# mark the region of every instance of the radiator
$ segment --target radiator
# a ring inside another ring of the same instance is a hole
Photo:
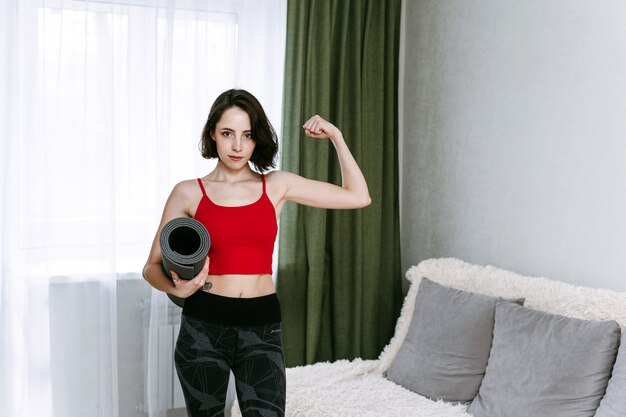
[[[112,416],[117,414],[121,417],[147,417],[146,380],[151,287],[137,274],[118,275],[113,301],[110,293],[105,290],[110,284],[95,277],[78,278],[74,277],[54,277],[50,279],[49,288],[50,345],[53,406],[55,416],[71,417]],[[168,323],[158,327],[158,343],[160,379],[167,385],[159,391],[168,393],[162,399],[167,410],[185,408],[182,393],[173,365],[174,344],[180,325],[180,309],[171,303],[168,313]],[[117,349],[117,369],[106,369],[100,364],[111,363],[110,354]],[[118,382],[117,392],[113,392],[111,380]],[[109,408],[116,403],[119,414]]]
[[[167,393],[167,395],[159,398],[161,402],[159,409],[164,409],[168,410],[184,408],[185,404],[180,383],[177,377],[173,361],[175,345],[180,328],[180,318],[181,309],[168,300],[167,305],[168,307],[167,322],[158,326],[156,335],[158,356],[157,361],[158,365],[158,381],[164,385],[157,388],[158,392]],[[148,360],[148,348],[150,317],[150,296],[142,298],[137,308],[141,311],[143,334],[143,347],[144,369],[148,369],[147,358]],[[144,397],[144,411],[147,412],[147,398]]]

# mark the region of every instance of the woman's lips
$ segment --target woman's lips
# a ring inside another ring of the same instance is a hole
[[[229,158],[234,161],[237,162],[243,159],[243,157],[239,156],[230,156],[229,154]]]

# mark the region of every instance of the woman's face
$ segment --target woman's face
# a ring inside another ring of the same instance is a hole
[[[221,162],[231,169],[239,169],[246,166],[254,150],[256,143],[252,136],[250,119],[247,113],[239,107],[231,107],[224,112],[217,123],[212,139],[216,142],[218,155]]]

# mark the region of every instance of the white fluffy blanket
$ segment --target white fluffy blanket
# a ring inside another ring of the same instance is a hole
[[[411,284],[397,322],[394,335],[377,360],[344,360],[331,363],[323,363],[287,369],[287,395],[286,416],[294,417],[471,417],[462,405],[431,401],[385,379],[384,374],[396,355],[407,333],[412,315],[419,282],[424,277],[451,287],[483,294],[508,298],[526,298],[526,307],[571,317],[600,320],[613,319],[626,327],[626,294],[608,290],[586,288],[544,278],[527,277],[490,266],[475,266],[456,259],[431,259],[409,269],[405,275]],[[241,416],[235,401],[232,412],[233,417]]]
[[[287,369],[287,417],[327,417],[331,416],[352,417],[376,416],[381,417],[471,417],[465,412],[466,406],[431,401],[387,380],[379,370],[380,361],[367,361],[356,359],[352,361],[339,361],[332,363],[323,363]]]

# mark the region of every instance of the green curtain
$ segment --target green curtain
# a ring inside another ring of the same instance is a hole
[[[304,136],[302,126],[309,116],[319,114],[340,128],[367,181],[372,201],[369,207],[357,210],[324,210],[287,203],[281,215],[277,288],[283,310],[283,335],[287,366],[341,359],[376,358],[392,336],[402,300],[402,277],[400,261],[398,178],[398,61],[401,0],[290,0],[288,4],[287,36],[281,168],[310,178],[341,184],[341,175],[336,155],[330,141],[312,139]]]

